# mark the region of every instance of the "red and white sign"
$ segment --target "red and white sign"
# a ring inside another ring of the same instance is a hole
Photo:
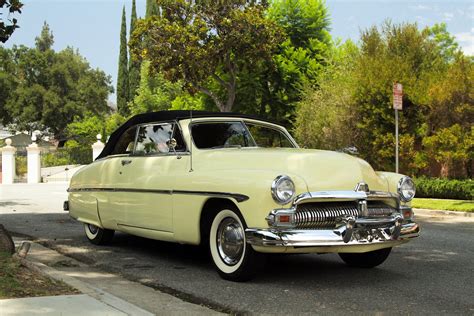
[[[402,110],[403,108],[402,99],[403,101],[403,89],[402,84],[398,83],[394,83],[393,86],[393,108],[396,110]]]

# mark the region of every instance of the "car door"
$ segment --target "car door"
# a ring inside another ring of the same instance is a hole
[[[133,154],[127,157],[121,157],[119,168],[119,176],[122,180],[118,182],[117,190],[114,195],[113,205],[117,208],[117,224],[121,230],[147,237],[157,236],[150,232],[147,236],[147,231],[159,231],[165,233],[173,233],[172,210],[172,189],[174,185],[174,170],[180,167],[180,156],[184,146],[179,146],[174,150],[169,148],[169,144],[175,133],[176,122],[166,122],[141,125],[137,127],[137,132]]]

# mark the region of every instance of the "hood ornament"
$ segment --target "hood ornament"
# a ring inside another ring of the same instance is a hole
[[[355,190],[357,192],[363,192],[368,193],[370,192],[368,184],[367,184],[364,182],[359,182],[356,187]]]

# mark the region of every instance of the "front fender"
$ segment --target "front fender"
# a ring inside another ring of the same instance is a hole
[[[215,170],[211,173],[204,171],[194,171],[186,176],[188,177],[178,180],[175,185],[175,190],[217,192],[239,194],[247,196],[248,200],[242,201],[238,201],[230,197],[228,198],[233,201],[239,209],[249,227],[253,227],[264,228],[268,227],[265,217],[274,209],[280,207],[289,207],[291,202],[283,206],[275,202],[271,195],[271,185],[274,179],[282,173],[271,170],[245,169],[230,169],[228,170]],[[293,181],[295,185],[296,195],[308,191],[308,186],[304,179],[297,175],[286,173]],[[185,195],[181,197],[175,196],[176,199],[186,199]],[[213,196],[209,196],[202,200],[202,206],[207,199]],[[173,204],[179,205],[179,200]]]
[[[397,173],[377,171],[378,172],[376,172],[379,177],[383,179],[387,182],[388,190],[390,192],[394,194],[398,195],[398,184],[401,178],[405,176],[405,175]],[[410,202],[406,203],[401,202],[404,205],[411,205],[411,203]]]

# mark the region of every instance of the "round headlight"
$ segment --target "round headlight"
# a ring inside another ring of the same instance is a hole
[[[271,189],[272,196],[274,200],[278,203],[283,205],[286,204],[292,200],[295,194],[295,187],[293,182],[290,177],[284,175],[280,175],[273,181]]]
[[[406,177],[401,178],[398,184],[398,193],[400,198],[403,202],[407,202],[411,201],[414,197],[416,192],[415,185],[413,181],[410,177],[404,176]]]

